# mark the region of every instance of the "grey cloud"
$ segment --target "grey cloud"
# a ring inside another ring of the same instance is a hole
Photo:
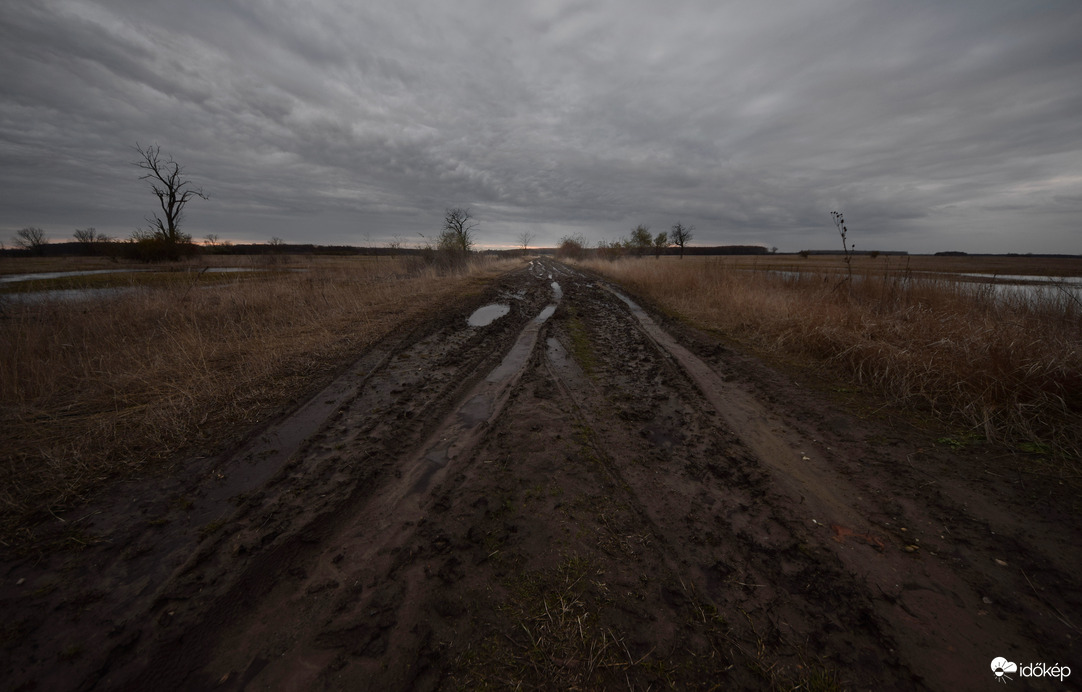
[[[465,1],[450,4],[256,1],[171,3],[105,1],[14,6],[0,17],[0,57],[9,67],[0,77],[0,229],[53,224],[98,225],[120,234],[141,221],[149,205],[130,168],[132,143],[159,141],[213,197],[189,210],[190,231],[263,241],[270,224],[291,241],[352,242],[431,230],[448,204],[472,205],[482,217],[482,243],[507,243],[520,228],[540,228],[549,244],[570,229],[610,239],[638,220],[665,228],[677,219],[696,224],[698,243],[761,242],[789,249],[836,243],[827,211],[843,207],[869,243],[922,252],[954,247],[976,251],[1079,251],[1064,229],[1081,209],[1082,95],[1074,85],[1082,66],[1082,11],[1070,2],[856,3],[826,0],[781,7],[749,2],[546,2],[529,4]],[[1028,213],[1031,230],[1021,239],[1013,230],[1017,213]]]

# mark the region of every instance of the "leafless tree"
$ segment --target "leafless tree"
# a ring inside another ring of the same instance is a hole
[[[441,250],[449,251],[464,258],[470,251],[474,245],[473,232],[478,224],[473,218],[469,209],[454,207],[446,210],[441,232],[437,239],[437,247]]]
[[[181,233],[180,226],[185,206],[194,198],[209,199],[201,188],[195,188],[190,181],[183,177],[183,169],[173,158],[163,159],[158,145],[151,145],[144,148],[137,144],[135,148],[141,158],[133,164],[147,172],[139,179],[149,180],[152,189],[159,202],[161,213],[148,218],[154,237],[171,245],[176,245],[190,242],[190,236]]]
[[[671,227],[670,238],[672,244],[680,247],[680,257],[683,257],[686,244],[692,240],[693,236],[694,226],[685,226],[679,221]]]
[[[518,243],[525,255],[528,252],[530,244],[536,236],[532,231],[524,230],[517,237]]]
[[[76,241],[84,245],[89,245],[98,240],[98,236],[95,227],[89,227],[85,229],[75,229],[73,236]]]
[[[16,246],[27,250],[35,254],[41,254],[44,247],[48,242],[43,229],[36,227],[27,227],[17,231],[13,241]]]
[[[79,243],[81,251],[85,254],[94,255],[104,252],[106,247],[110,244],[112,239],[103,233],[98,233],[94,227],[88,227],[84,229],[75,229],[73,236],[75,240]]]

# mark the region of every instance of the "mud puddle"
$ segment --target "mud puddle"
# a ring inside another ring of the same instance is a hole
[[[506,315],[510,312],[510,306],[507,304],[489,304],[476,309],[467,319],[467,323],[472,327],[483,327],[487,326],[496,320]]]

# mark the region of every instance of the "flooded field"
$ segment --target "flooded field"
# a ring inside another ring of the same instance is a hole
[[[225,267],[203,266],[197,267],[173,268],[167,271],[144,268],[125,268],[5,274],[0,275],[0,299],[19,304],[42,304],[52,302],[73,302],[112,298],[130,293],[139,289],[150,289],[180,282],[200,280],[208,273],[213,281],[221,282],[226,276],[282,270],[251,267]]]
[[[0,275],[0,283],[15,283],[29,281],[99,275],[151,271],[148,269],[127,269],[78,270],[72,271],[41,272],[22,274],[12,274]]]

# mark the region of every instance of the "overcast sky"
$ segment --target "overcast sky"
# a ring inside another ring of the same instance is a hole
[[[16,229],[39,225],[53,241],[69,239],[77,226],[127,238],[157,203],[134,167],[134,144],[159,144],[211,198],[190,203],[182,231],[244,242],[385,243],[397,235],[408,244],[437,233],[445,207],[468,206],[479,221],[477,240],[484,246],[513,245],[524,230],[536,233],[535,245],[552,245],[563,235],[580,232],[591,242],[620,238],[639,222],[664,231],[678,220],[696,227],[694,244],[762,244],[786,251],[841,247],[829,211],[844,210],[857,250],[1082,253],[1082,1],[996,0],[605,1],[237,0],[0,0],[0,238],[8,244]]]

